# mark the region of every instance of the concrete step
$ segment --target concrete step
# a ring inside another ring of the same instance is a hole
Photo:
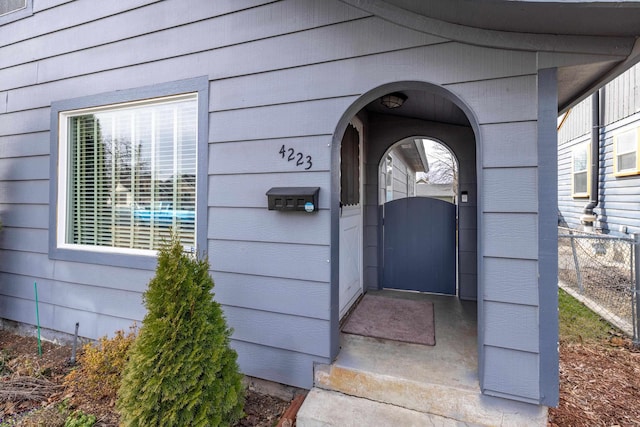
[[[379,411],[383,411],[390,407],[403,409],[439,419],[458,422],[462,424],[441,424],[446,425],[519,426],[547,426],[547,408],[490,396],[482,395],[478,388],[458,387],[419,381],[372,372],[359,371],[337,366],[317,365],[315,377],[315,390],[322,390],[364,400],[372,405],[380,403]]]
[[[381,409],[389,406],[399,408],[470,425],[505,426],[546,426],[547,412],[545,407],[489,396],[483,395],[479,387],[473,349],[456,348],[454,342],[447,346],[444,338],[434,347],[402,343],[343,334],[341,338],[341,350],[335,362],[330,365],[316,364],[314,375],[314,388],[382,404]],[[309,406],[314,404],[312,396],[310,400]]]
[[[310,391],[297,415],[296,426],[301,427],[327,427],[331,426],[350,427],[374,426],[379,427],[389,426],[418,427],[453,427],[470,426],[474,425],[391,405],[346,395],[336,392],[314,388]]]

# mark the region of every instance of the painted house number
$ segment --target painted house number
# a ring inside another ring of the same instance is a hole
[[[287,148],[283,144],[279,152],[282,158],[287,160],[288,162],[295,161],[295,165],[298,167],[303,167],[304,165],[304,170],[309,170],[313,165],[312,158],[309,154],[305,156],[302,152],[297,152],[292,148]]]

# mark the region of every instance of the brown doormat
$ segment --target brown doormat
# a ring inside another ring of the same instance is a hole
[[[435,332],[433,302],[427,301],[421,301],[409,300],[379,296],[374,296],[367,294],[362,299],[350,316],[343,327],[342,332],[356,335],[427,345],[435,346]]]

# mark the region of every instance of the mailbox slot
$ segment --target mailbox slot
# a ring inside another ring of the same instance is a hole
[[[298,211],[315,212],[318,208],[318,201],[319,187],[273,187],[267,191],[268,203],[268,210]]]

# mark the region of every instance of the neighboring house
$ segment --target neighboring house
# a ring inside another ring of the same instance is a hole
[[[428,163],[424,147],[421,140],[410,139],[408,140],[399,142],[384,158],[380,164],[379,193],[379,204],[405,197],[411,197],[416,196],[416,174],[419,172],[428,172]]]
[[[187,249],[209,257],[216,295],[234,332],[232,339],[242,371],[248,375],[306,388],[312,387],[314,364],[331,362],[339,354],[339,321],[361,293],[386,285],[380,279],[379,167],[390,147],[409,138],[432,138],[445,144],[456,155],[460,169],[459,190],[467,200],[458,204],[457,297],[477,301],[477,382],[483,394],[538,405],[558,404],[556,116],[637,61],[639,2],[588,4],[519,1],[469,2],[461,0],[412,1],[306,0],[180,1],[0,0],[8,8],[0,17],[0,277],[0,318],[34,325],[33,282],[38,284],[42,328],[72,334],[77,321],[83,337],[96,338],[143,319],[142,294],[154,273],[156,250],[173,226]],[[393,95],[405,102],[393,109],[381,104],[381,97]],[[266,192],[284,196],[270,211]]]
[[[559,224],[574,228],[588,227],[602,233],[623,235],[640,232],[640,65],[636,65],[600,89],[598,105],[594,105],[594,98],[588,98],[571,109],[562,120],[558,132],[558,156]],[[595,223],[585,216],[585,207],[590,203],[594,203]],[[599,121],[594,123],[593,108]],[[595,127],[598,131],[594,137],[591,130]],[[597,183],[598,193],[594,192],[594,183]],[[595,142],[596,152],[591,150]]]
[[[456,197],[453,190],[453,185],[450,183],[430,183],[423,179],[419,179],[416,183],[416,196],[427,197],[434,198],[452,203],[455,203]]]

